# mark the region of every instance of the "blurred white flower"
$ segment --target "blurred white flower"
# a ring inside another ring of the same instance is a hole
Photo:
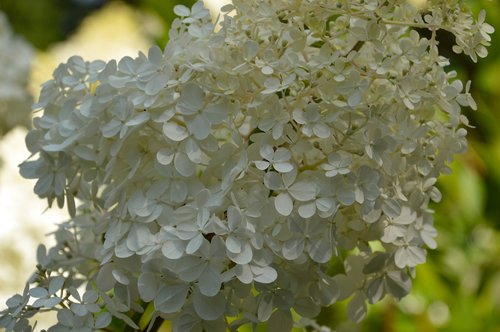
[[[473,34],[478,45],[487,45],[487,26],[478,34],[468,28],[475,21],[467,12],[434,3],[424,21],[417,9],[405,2],[368,0],[332,6],[322,1],[288,1],[239,0],[223,8],[224,19],[217,30],[208,12],[199,1],[190,9],[181,5],[174,9],[180,17],[172,23],[169,42],[164,51],[154,47],[134,58],[126,57],[119,61],[85,61],[76,55],[57,67],[52,79],[43,85],[38,108],[42,110],[26,140],[33,157],[20,166],[23,176],[36,179],[35,192],[51,204],[66,205],[72,218],[58,228],[54,249],[39,248],[39,270],[30,283],[43,304],[59,312],[59,323],[49,331],[65,330],[69,321],[89,329],[102,325],[109,316],[99,322],[99,308],[138,330],[137,324],[124,312],[142,312],[141,301],[154,303],[156,317],[171,320],[174,331],[236,329],[241,325],[266,321],[270,328],[293,328],[292,309],[302,317],[315,317],[323,306],[351,297],[346,311],[352,321],[364,319],[368,303],[379,302],[386,294],[400,299],[410,291],[415,266],[425,261],[426,246],[435,247],[432,213],[428,207],[429,200],[439,200],[439,192],[434,186],[436,178],[449,170],[448,164],[466,145],[460,106],[473,106],[468,89],[461,95],[461,86],[444,70],[448,63],[437,53],[436,40],[422,37],[412,28],[446,29],[469,38]],[[32,314],[31,307],[19,307],[24,297],[12,299],[0,319],[0,324],[9,330],[24,328],[24,317]],[[86,295],[63,299],[68,309],[61,309],[50,288],[62,274],[67,289],[86,284]],[[330,260],[340,260],[345,270],[327,275]],[[451,10],[458,20],[441,20]],[[229,323],[225,316],[242,318]],[[325,62],[333,49],[332,63]]]
[[[28,82],[30,74],[33,52],[31,46],[19,37],[14,35],[9,26],[6,16],[0,11],[0,68],[1,72],[0,77],[0,137],[16,126],[20,125],[25,127],[29,127],[31,120],[31,110],[32,98],[28,90]]]

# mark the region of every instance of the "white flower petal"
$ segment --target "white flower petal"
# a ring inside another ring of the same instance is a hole
[[[257,282],[267,284],[275,281],[277,277],[277,271],[273,268],[269,266],[264,267],[252,266],[251,267],[252,271],[254,274],[254,280]]]
[[[221,285],[221,278],[220,274],[213,268],[210,265],[205,268],[198,281],[198,286],[200,291],[203,295],[211,297],[216,295],[220,291]]]
[[[185,303],[186,299],[189,289],[189,285],[185,284],[175,284],[171,285],[165,284],[160,289],[157,294],[155,298],[155,309],[163,313],[173,313],[179,311]]]
[[[192,296],[193,298],[193,305],[196,312],[202,319],[209,320],[214,320],[222,316],[225,310],[226,306],[226,300],[220,291],[216,296],[209,297],[204,295],[197,289],[195,289]]]
[[[314,199],[316,195],[316,189],[314,185],[314,183],[305,181],[301,181],[294,183],[288,190],[288,191],[293,198],[299,201],[308,201]]]
[[[236,265],[235,269],[236,277],[244,284],[250,284],[253,280],[253,274],[251,269],[249,265]]]
[[[274,172],[269,172],[264,175],[264,179],[263,180],[266,187],[271,190],[278,190],[282,188],[282,180],[278,173]]]
[[[138,288],[139,293],[142,300],[146,302],[149,302],[153,300],[158,292],[159,285],[156,277],[153,273],[145,272],[140,275],[137,282]]]
[[[182,141],[187,138],[189,134],[186,128],[177,124],[178,123],[170,122],[165,122],[163,126],[163,132],[165,136],[172,140],[177,142]]]
[[[228,107],[224,104],[218,104],[216,105],[211,105],[206,108],[205,109],[203,113],[205,113],[204,114],[211,124],[219,124],[225,121],[228,116],[228,111],[229,113]]]
[[[177,272],[180,279],[187,282],[191,282],[197,280],[208,264],[209,263],[195,256],[183,256],[182,258],[176,261],[175,271]]]
[[[197,143],[194,139],[190,138],[185,141],[185,152],[188,157],[193,163],[200,164],[202,161],[202,151]]]
[[[170,259],[178,259],[183,256],[185,249],[185,244],[181,241],[168,241],[162,245],[162,254],[166,257]]]
[[[312,202],[307,203],[299,206],[298,211],[299,215],[303,218],[310,218],[315,214],[316,210],[316,204],[313,200]]]
[[[158,73],[158,74],[154,76],[154,78],[149,81],[146,85],[144,90],[147,95],[155,95],[159,93],[162,89],[166,87],[167,83],[169,80],[169,76],[165,73]]]
[[[188,115],[194,114],[198,112],[202,107],[204,103],[204,98],[205,98],[203,90],[197,85],[192,83],[187,83],[184,87],[182,91],[181,96],[179,100],[178,107],[183,114]]]
[[[175,6],[174,7],[174,13],[178,16],[182,17],[186,17],[190,15],[191,13],[190,9],[187,7],[183,5],[177,5]]]
[[[237,253],[233,253],[229,251],[227,252],[227,256],[234,262],[238,264],[242,265],[250,263],[253,257],[253,252],[251,246],[247,243],[242,244],[242,248],[241,252]]]
[[[186,247],[186,253],[189,254],[193,254],[202,246],[204,239],[203,235],[201,233],[197,235],[189,241],[187,246]]]
[[[163,60],[163,53],[159,46],[152,46],[148,51],[148,58],[150,62],[156,65],[160,65]]]
[[[283,246],[282,253],[283,253],[283,257],[287,259],[288,260],[294,260],[298,258],[303,252],[303,250],[305,246],[305,242],[303,238],[293,238],[286,241]]]
[[[292,199],[288,193],[284,192],[282,192],[276,197],[274,201],[274,205],[275,207],[277,212],[284,216],[289,216],[291,213],[293,209],[293,203]]]
[[[308,242],[308,251],[311,258],[316,262],[321,263],[325,263],[329,261],[333,254],[332,250],[333,244],[329,241],[317,239]]]
[[[270,163],[266,161],[256,161],[254,162],[256,167],[260,170],[266,170],[270,165]]]
[[[350,320],[356,323],[357,323],[363,320],[366,315],[367,309],[366,303],[365,300],[364,295],[361,294],[361,292],[356,292],[354,296],[350,301],[347,306],[347,314]]]
[[[199,140],[203,140],[203,139],[207,138],[210,132],[210,124],[206,118],[203,115],[199,114],[201,115],[196,115],[193,119],[189,120],[186,120],[186,122],[189,132],[195,137]]]
[[[196,169],[196,164],[195,164],[189,159],[185,153],[177,153],[174,158],[174,164],[175,168],[181,175],[185,177],[189,177],[193,175],[195,173]]]
[[[173,160],[175,155],[174,151],[168,148],[162,148],[157,152],[156,157],[159,163],[163,165],[170,165]]]
[[[286,173],[291,171],[295,168],[294,167],[291,163],[285,162],[276,162],[278,163],[274,163],[273,166],[275,170],[281,173]]]
[[[231,236],[228,236],[225,242],[227,250],[232,253],[234,254],[238,254],[241,253],[241,243],[239,239],[238,240],[235,236],[229,235]]]

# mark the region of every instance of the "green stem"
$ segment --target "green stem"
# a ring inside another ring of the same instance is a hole
[[[153,325],[149,331],[151,332],[155,332],[160,330],[161,327],[165,320],[164,319],[160,317],[156,317],[154,322]],[[142,332],[146,332],[148,329],[146,326],[142,331]]]

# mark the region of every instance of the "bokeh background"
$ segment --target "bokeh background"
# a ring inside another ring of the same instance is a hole
[[[487,10],[487,22],[494,26],[498,32],[494,34],[489,56],[475,64],[466,56],[446,53],[452,64],[449,70],[456,70],[463,81],[472,80],[472,93],[478,105],[478,111],[464,110],[473,128],[468,128],[469,150],[452,164],[453,174],[439,179],[439,187],[443,194],[442,202],[434,206],[439,246],[437,250],[429,251],[427,263],[418,267],[412,293],[400,302],[387,299],[370,308],[368,318],[358,326],[345,322],[345,305],[337,304],[321,313],[318,322],[338,331],[431,332],[435,331],[464,332],[500,332],[500,47],[498,35],[500,31],[500,2],[496,0],[466,0],[476,14],[483,8]],[[28,89],[36,101],[40,84],[49,79],[57,64],[76,54],[88,59],[118,59],[126,55],[135,56],[138,51],[146,51],[152,43],[164,46],[168,39],[167,31],[173,18],[173,7],[180,3],[190,6],[193,0],[0,0],[0,11],[6,15],[15,33],[32,46],[33,54]],[[32,190],[34,183],[17,175],[17,165],[30,155],[23,146],[26,128],[18,127],[0,137],[0,285],[0,308],[4,307],[5,300],[11,295],[22,290],[24,282],[33,270],[37,243],[50,244],[50,238],[45,237],[54,229],[54,224],[67,218],[64,211],[45,211],[46,203],[37,199]],[[450,35],[442,34],[439,38],[442,49],[450,49],[452,42]],[[229,1],[223,0],[208,1],[216,17],[216,8]],[[5,69],[0,67],[0,78]]]

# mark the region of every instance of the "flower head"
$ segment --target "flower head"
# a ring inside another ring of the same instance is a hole
[[[307,318],[317,315],[321,307],[353,295],[347,310],[350,318],[359,322],[366,314],[366,300],[373,304],[388,294],[399,299],[409,292],[414,266],[425,262],[425,247],[435,247],[433,221],[427,202],[440,196],[434,185],[437,177],[448,170],[448,164],[466,145],[465,130],[460,127],[460,106],[476,107],[471,96],[445,71],[446,61],[437,53],[436,40],[420,36],[413,27],[457,31],[457,39],[480,38],[483,46],[491,29],[486,24],[473,25],[471,14],[431,2],[432,17],[424,16],[404,1],[350,0],[335,6],[323,1],[238,0],[223,9],[224,18],[218,31],[200,1],[191,9],[179,5],[174,11],[181,17],[172,24],[171,39],[164,52],[154,46],[148,54],[105,64],[73,58],[57,69],[53,79],[44,85],[39,104],[44,113],[36,119],[27,141],[35,159],[20,166],[23,176],[39,179],[34,189],[39,196],[68,205],[74,218],[62,234],[74,234],[75,247],[64,249],[88,265],[65,267],[76,280],[83,275],[88,289],[94,288],[99,297],[89,302],[105,308],[114,316],[136,326],[123,313],[137,308],[139,302],[154,303],[156,315],[173,321],[174,330],[184,331],[185,326],[226,326],[225,316],[243,317],[228,325],[269,321],[269,325],[293,326],[291,310]],[[94,313],[84,299],[60,316]],[[326,275],[330,260],[342,261],[345,270]],[[39,291],[44,304],[53,294]],[[442,20],[451,10],[458,20]],[[53,269],[63,264],[54,253]],[[75,210],[75,197],[82,205]]]

